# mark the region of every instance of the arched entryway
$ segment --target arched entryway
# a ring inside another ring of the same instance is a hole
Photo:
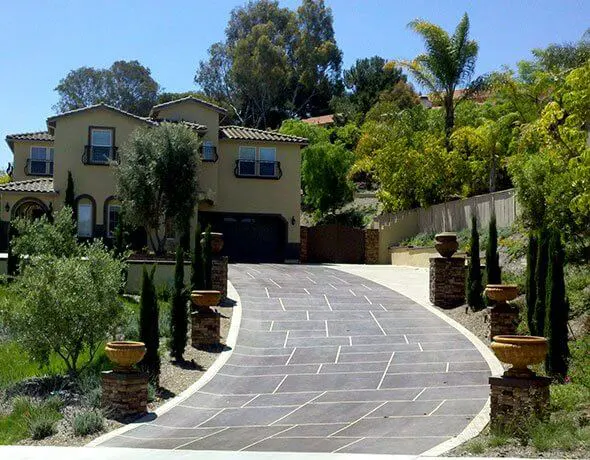
[[[47,206],[41,201],[39,199],[27,197],[22,199],[15,203],[12,208],[11,219],[18,218],[24,218],[32,220],[37,219],[47,214],[48,210]]]

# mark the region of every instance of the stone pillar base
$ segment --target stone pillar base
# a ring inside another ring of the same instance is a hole
[[[212,290],[216,290],[221,292],[221,301],[224,301],[227,297],[228,269],[228,256],[221,256],[223,257],[213,258],[212,261]]]
[[[433,304],[442,308],[453,308],[465,304],[465,259],[461,258],[449,258],[435,257],[430,259],[430,269],[429,273],[430,279],[430,300]]]
[[[116,419],[124,419],[133,416],[141,415],[147,413],[148,383],[148,375],[144,373],[135,371],[129,372],[106,371],[102,373],[102,406],[111,411],[111,416]]]
[[[493,337],[497,335],[516,335],[519,318],[519,313],[518,308],[512,306],[506,303],[499,303],[492,307],[488,307],[488,314],[490,326],[490,340],[493,340]]]
[[[550,379],[546,377],[533,376],[528,378],[498,377],[490,377],[489,381],[491,389],[491,405],[490,422],[492,430],[505,430],[514,431],[526,425],[532,416],[543,419],[548,416]]]
[[[191,345],[196,348],[208,347],[220,344],[220,314],[212,310],[206,311],[196,311],[191,314]]]

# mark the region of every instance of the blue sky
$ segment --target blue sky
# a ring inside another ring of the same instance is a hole
[[[1,29],[0,61],[3,67],[0,78],[0,168],[4,168],[13,156],[3,139],[8,134],[46,129],[45,119],[53,113],[52,107],[58,98],[54,88],[69,70],[83,66],[108,67],[114,60],[138,60],[151,69],[153,76],[166,91],[183,91],[194,89],[193,76],[199,60],[203,59],[210,44],[223,39],[223,34],[231,9],[246,2],[242,0],[177,0],[166,2],[147,0],[101,1],[61,0],[8,0],[0,2]],[[531,48],[544,47],[550,43],[578,40],[590,24],[590,0],[503,0],[499,1],[483,0],[325,0],[333,9],[336,38],[344,56],[345,67],[350,66],[357,58],[379,55],[389,59],[411,58],[422,50],[422,43],[406,26],[410,20],[421,17],[452,31],[464,11],[470,15],[472,37],[480,43],[480,49],[476,73],[484,73],[529,57]],[[296,8],[300,0],[282,0],[281,5]]]

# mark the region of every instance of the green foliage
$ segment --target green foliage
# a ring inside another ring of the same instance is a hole
[[[527,263],[526,294],[527,316],[527,322],[530,333],[535,336],[542,335],[536,328],[535,314],[536,296],[537,292],[536,285],[536,271],[538,247],[538,243],[536,235],[531,231],[529,234],[529,241],[527,253]]]
[[[12,402],[12,409],[8,415],[0,415],[0,445],[15,444],[19,441],[28,437],[36,440],[43,439],[56,433],[56,424],[62,417],[59,411],[62,405],[60,398],[49,398],[46,402],[38,403],[26,397],[15,397]]]
[[[140,301],[139,324],[139,337],[140,341],[145,343],[146,347],[146,353],[139,366],[143,371],[148,373],[151,381],[158,386],[160,371],[159,342],[160,338],[159,329],[159,308],[153,280],[156,267],[154,266],[150,272],[144,267],[142,275],[142,283]]]
[[[70,71],[65,78],[61,79],[55,90],[59,93],[59,101],[53,108],[59,112],[63,112],[96,104],[103,102],[140,116],[147,116],[152,106],[156,103],[159,85],[151,76],[150,69],[142,65],[137,61],[121,61],[114,62],[109,69],[98,69],[90,67],[82,67]]]
[[[546,306],[545,335],[548,340],[548,352],[546,362],[546,372],[562,381],[566,378],[569,357],[568,340],[568,331],[569,303],[566,296],[564,274],[564,251],[560,234],[556,231],[551,231],[548,249],[549,258],[548,262],[546,296]]]
[[[205,271],[203,255],[203,247],[201,243],[201,227],[199,223],[197,223],[194,238],[194,247],[191,260],[191,290],[201,290],[205,289]]]
[[[590,289],[587,287],[590,286],[590,273],[588,269],[588,265],[581,265],[575,266],[570,263],[565,267],[565,271],[567,294],[570,304],[571,317],[578,318],[585,314],[590,313]]]
[[[590,430],[586,427],[581,427],[579,421],[571,417],[561,417],[543,423],[539,422],[533,423],[528,432],[532,446],[539,452],[549,451],[558,449],[562,451],[571,451],[580,447],[587,446],[590,441]]]
[[[75,195],[74,184],[72,174],[70,170],[68,170],[67,185],[64,200],[64,205],[72,210],[75,208]]]
[[[475,214],[472,216],[471,233],[471,237],[469,257],[467,285],[467,302],[473,311],[477,311],[484,308],[484,301],[482,295],[483,290],[480,263],[479,246],[479,234],[477,228],[477,220]]]
[[[545,337],[546,327],[545,323],[546,317],[546,295],[547,269],[549,261],[549,232],[545,229],[540,231],[538,238],[538,251],[536,259],[536,266],[535,270],[536,280],[536,296],[534,322],[535,324],[535,332]]]
[[[123,264],[98,242],[91,245],[82,246],[80,256],[64,257],[44,254],[36,257],[24,268],[21,275],[10,287],[10,300],[4,299],[2,307],[7,311],[8,327],[12,337],[39,363],[48,364],[52,351],[62,358],[69,373],[76,374],[90,363],[108,334],[119,324],[123,311],[118,295],[122,282]],[[80,368],[80,359],[85,355],[88,351],[87,362]]]
[[[138,129],[133,132],[128,141],[121,147],[121,154],[126,160],[117,167],[118,193],[123,204],[126,218],[132,225],[145,227],[153,247],[158,254],[164,251],[165,236],[163,232],[166,219],[172,219],[179,234],[184,231],[197,203],[198,175],[200,160],[198,152],[199,140],[196,133],[184,125],[171,123],[164,123],[157,127]]]
[[[279,132],[286,134],[307,138],[310,146],[315,144],[329,142],[330,140],[330,131],[323,127],[302,122],[302,121],[294,119],[288,119],[282,122]]]
[[[188,300],[184,284],[184,253],[179,244],[176,251],[176,259],[174,283],[174,289],[171,301],[170,330],[171,334],[170,349],[170,355],[178,361],[183,360],[183,354],[187,342],[188,320],[187,304]]]
[[[212,290],[212,259],[211,236],[211,227],[212,226],[208,225],[203,236],[202,240],[203,264],[204,272],[205,290]]]
[[[501,284],[501,270],[499,261],[498,246],[498,237],[495,214],[492,214],[489,225],[488,238],[486,249],[486,280],[487,284]]]
[[[302,170],[302,180],[305,185],[304,194],[304,203],[321,216],[334,211],[352,200],[353,196],[352,182],[347,177],[354,160],[352,153],[340,145],[321,143],[306,148]]]
[[[563,411],[572,412],[579,409],[584,409],[585,405],[590,401],[590,388],[581,384],[571,383],[572,384],[559,385],[555,384],[550,386],[550,402],[552,411]]]
[[[11,224],[16,231],[16,237],[12,238],[10,243],[12,251],[17,257],[27,256],[31,258],[39,256],[73,257],[81,254],[81,247],[77,244],[76,229],[76,225],[73,217],[71,208],[65,207],[56,213],[53,223],[49,222],[46,216],[34,220],[30,220],[25,218],[18,218],[13,220]],[[26,262],[21,259],[21,264]]]
[[[72,423],[73,431],[76,436],[85,436],[103,431],[105,424],[105,420],[100,411],[94,409],[80,412],[74,416]]]
[[[571,343],[571,349],[570,372],[571,379],[574,384],[580,384],[590,390],[590,374],[587,369],[590,369],[590,334],[585,334],[584,336]]]

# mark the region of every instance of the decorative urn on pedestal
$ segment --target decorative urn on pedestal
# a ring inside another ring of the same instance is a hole
[[[196,306],[197,311],[204,312],[211,311],[209,307],[219,305],[220,300],[221,296],[221,292],[214,290],[195,290],[191,292],[191,299],[192,303]]]
[[[223,233],[215,232],[210,232],[211,242],[211,248],[213,255],[217,255],[223,250],[224,244]],[[204,239],[206,232],[202,232],[201,235],[202,238],[200,243],[204,243]]]
[[[449,258],[454,255],[458,248],[457,235],[453,232],[444,232],[435,235],[435,247],[436,249],[442,257]]]
[[[504,335],[508,336],[516,334],[517,325],[519,313],[517,308],[509,304],[508,302],[515,299],[518,295],[518,286],[514,284],[488,284],[484,292],[487,297],[495,303],[492,307],[488,308],[488,312],[490,320],[490,336],[491,341],[496,336]]]
[[[198,348],[216,346],[220,343],[220,314],[210,307],[218,305],[221,297],[221,292],[212,290],[196,290],[191,292],[191,299],[192,303],[197,309],[191,313],[191,346]]]
[[[117,372],[133,372],[133,366],[139,362],[144,356],[146,352],[146,348],[144,342],[128,341],[111,341],[106,344],[105,349],[105,353],[111,362],[115,365],[113,369]]]
[[[539,364],[545,360],[548,348],[547,339],[543,337],[510,335],[498,335],[493,338],[491,348],[499,360],[504,363],[513,365],[509,370],[505,371],[504,376],[511,377],[520,377],[527,378],[532,377],[536,374],[527,367],[530,365]]]

